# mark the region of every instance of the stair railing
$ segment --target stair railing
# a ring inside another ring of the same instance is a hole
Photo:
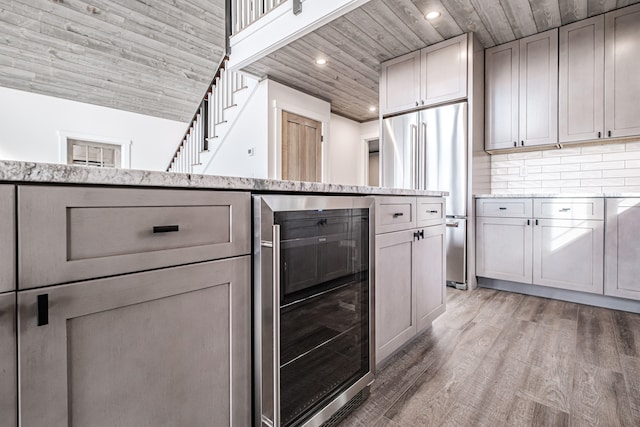
[[[274,9],[281,4],[285,3],[287,0],[232,0],[233,8],[233,34],[236,34]]]

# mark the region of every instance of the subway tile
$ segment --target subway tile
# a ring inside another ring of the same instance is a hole
[[[575,147],[571,148],[567,148],[544,151],[543,152],[543,158],[554,157],[572,156],[576,155],[580,155],[581,151],[582,150],[578,147]]]
[[[492,161],[491,166],[494,168],[499,168],[518,167],[524,164],[524,160],[500,160],[496,161]]]
[[[559,173],[541,173],[537,174],[533,173],[528,173],[525,179],[530,181],[537,180],[557,180],[561,179],[561,174]]]
[[[538,194],[542,192],[542,191],[541,187],[533,187],[531,188],[525,188],[521,189],[521,192],[524,194]],[[544,193],[548,193],[549,191],[545,189]]]
[[[491,184],[491,188],[492,190],[497,189],[504,189],[508,188],[508,183],[506,182],[498,182],[492,181]]]
[[[640,160],[627,160],[623,162],[624,164],[623,168],[640,168]]]
[[[640,177],[640,168],[628,168],[630,169],[607,170],[603,172],[603,178],[624,177]]]
[[[555,165],[552,165],[542,166],[542,172],[568,172],[579,171],[580,169],[580,164],[559,164]]]
[[[541,181],[514,181],[508,183],[508,187],[509,189],[524,188],[541,188]]]
[[[603,161],[630,160],[636,160],[640,159],[640,151],[627,151],[620,153],[608,153],[602,154],[603,157]]]
[[[520,170],[521,166],[517,167],[512,167],[508,168],[508,174],[511,175],[518,175],[520,174]]]
[[[602,178],[602,171],[597,171],[590,171],[568,172],[562,172],[562,179],[587,179]]]
[[[523,181],[524,179],[525,178],[518,175],[513,175],[509,174],[511,175],[496,175],[492,177],[492,181],[497,182],[502,182],[519,181]]]
[[[619,193],[632,192],[636,192],[640,193],[640,185],[639,185],[634,186],[630,185],[628,186],[607,187],[603,187],[603,192],[606,193]]]
[[[614,155],[625,154],[627,153],[615,153],[611,154],[592,154],[588,155],[572,156],[562,157],[562,164],[578,163],[595,162],[599,162],[603,160],[603,156],[610,155]]]
[[[539,191],[549,194],[553,194],[562,192],[560,187],[545,187],[542,191],[542,189]]]
[[[636,151],[640,150],[640,141],[636,141],[638,142],[629,142],[625,144],[626,151]]]
[[[626,186],[640,186],[640,177],[636,177],[632,178],[625,178],[624,181],[625,181],[624,184]]]
[[[563,193],[573,193],[577,194],[586,193],[602,193],[602,187],[563,187],[560,192]]]
[[[559,180],[555,181],[542,181],[542,187],[579,187],[580,185],[580,180]]]
[[[533,174],[542,173],[542,167],[540,166],[533,166],[525,165],[526,169],[528,174]]]
[[[524,160],[533,159],[537,159],[542,158],[542,152],[540,151],[535,151],[531,152],[517,153],[512,153],[508,154],[508,159],[511,160],[517,160],[526,159]]]
[[[553,165],[560,164],[561,162],[561,158],[559,157],[548,157],[550,158],[531,159],[525,160],[525,164],[529,166],[548,165]]]
[[[601,145],[589,146],[582,147],[581,152],[583,154],[611,153],[618,152],[625,152],[625,144],[620,144],[612,143],[610,144],[605,144]]]
[[[590,170],[599,170],[618,169],[622,169],[626,166],[624,161],[610,161],[608,162],[601,162],[585,163],[581,164],[581,170],[585,171]],[[640,162],[638,165],[640,166]]]
[[[508,174],[508,168],[492,168],[491,171],[491,175],[504,175]]]
[[[584,179],[580,180],[580,187],[591,187],[618,186],[625,185],[625,178],[603,178],[601,179]]]

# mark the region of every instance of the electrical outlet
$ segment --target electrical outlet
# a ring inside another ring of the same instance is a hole
[[[247,153],[249,156],[253,156],[255,151],[256,150],[252,147],[253,148],[249,148],[247,151]]]

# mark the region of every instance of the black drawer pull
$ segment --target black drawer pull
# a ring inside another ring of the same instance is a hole
[[[48,307],[48,294],[42,294],[37,296],[37,311],[36,315],[37,319],[37,326],[43,326],[49,324]]]
[[[500,208],[498,209],[503,211],[508,209],[505,207],[498,207]]]
[[[397,213],[395,213],[393,214],[393,218],[395,218],[403,216],[403,213],[401,212]]]
[[[558,211],[560,212],[567,212],[571,210],[571,208],[563,208]]]
[[[159,233],[178,232],[179,230],[179,225],[169,225],[165,226],[154,226],[153,229],[153,233]]]
[[[428,211],[427,212],[427,213],[436,214],[439,212],[436,210],[430,210]]]

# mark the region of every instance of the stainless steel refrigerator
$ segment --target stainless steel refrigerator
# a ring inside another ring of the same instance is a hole
[[[449,191],[450,195],[446,202],[447,283],[460,288],[466,288],[466,249],[468,173],[467,102],[418,111],[384,119],[382,124],[381,155],[381,168],[382,186],[400,188]]]

